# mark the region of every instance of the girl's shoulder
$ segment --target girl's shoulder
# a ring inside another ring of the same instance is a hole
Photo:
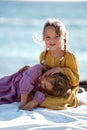
[[[76,55],[72,52],[68,50],[66,52],[66,56],[69,57],[76,57]]]
[[[24,75],[28,75],[26,76],[31,77],[31,79],[35,80],[37,78],[42,74],[42,67],[44,67],[40,64],[35,64],[37,65],[33,65],[28,69],[27,70],[24,74]]]
[[[40,64],[36,64],[34,65],[30,68],[34,71],[37,70],[37,71],[42,69],[42,65]]]
[[[45,55],[45,51],[43,51],[40,53],[40,57],[43,57]]]
[[[65,60],[69,59],[68,60],[68,62],[73,62],[71,61],[75,62],[78,62],[76,55],[72,52],[70,51],[66,51]]]
[[[40,55],[40,59],[44,59],[46,57],[50,56],[50,51],[49,50],[47,51],[42,51]]]

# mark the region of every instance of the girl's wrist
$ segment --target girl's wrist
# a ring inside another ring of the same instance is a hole
[[[34,107],[38,105],[39,105],[38,101],[34,99],[33,101],[32,99],[32,104]]]

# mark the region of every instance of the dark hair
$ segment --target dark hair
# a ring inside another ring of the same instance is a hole
[[[55,79],[52,84],[53,86],[53,95],[56,96],[68,97],[71,93],[71,88],[70,87],[69,80],[66,75],[65,75],[61,73],[55,73],[52,75],[53,76],[51,77]]]
[[[61,73],[55,73],[53,74],[48,76],[47,78],[51,79],[53,80],[50,80],[51,85],[52,83],[53,88],[52,92],[48,92],[49,95],[50,93],[50,95],[58,97],[61,96],[65,98],[66,98],[71,94],[71,90],[69,82],[69,80],[66,75],[65,75]]]
[[[53,87],[53,91],[52,92],[48,92],[46,93],[52,96],[57,96],[57,97],[61,96],[65,98],[66,98],[71,94],[71,90],[69,80],[65,74],[61,73],[53,73],[55,74],[51,74],[47,76],[47,80],[48,78]],[[42,69],[43,74],[44,73],[48,70],[52,68],[47,65],[44,65]]]
[[[47,65],[42,64],[42,74],[43,74],[48,70],[52,69],[53,68]]]

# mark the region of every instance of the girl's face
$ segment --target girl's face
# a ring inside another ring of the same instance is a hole
[[[41,77],[40,80],[40,87],[45,90],[49,92],[52,92],[53,88],[52,84],[49,82],[52,80],[46,77]]]
[[[57,33],[56,35],[55,28],[51,26],[49,26],[45,28],[44,35],[44,39],[46,46],[46,48],[49,48],[51,50],[61,50],[64,46],[64,36],[59,36]]]

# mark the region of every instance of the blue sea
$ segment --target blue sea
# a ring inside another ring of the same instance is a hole
[[[37,43],[33,40],[34,35],[38,34],[41,35],[43,27],[43,25],[46,19],[51,18],[56,18],[62,21],[65,25],[68,31],[69,36],[67,48],[73,52],[77,57],[79,65],[80,79],[83,80],[87,80],[87,2],[21,2],[13,1],[13,2],[4,0],[0,0],[0,77],[1,77],[5,75],[12,74],[25,65],[33,65],[37,63],[39,63],[39,56],[42,50],[44,50],[44,47],[40,46],[42,45]]]

